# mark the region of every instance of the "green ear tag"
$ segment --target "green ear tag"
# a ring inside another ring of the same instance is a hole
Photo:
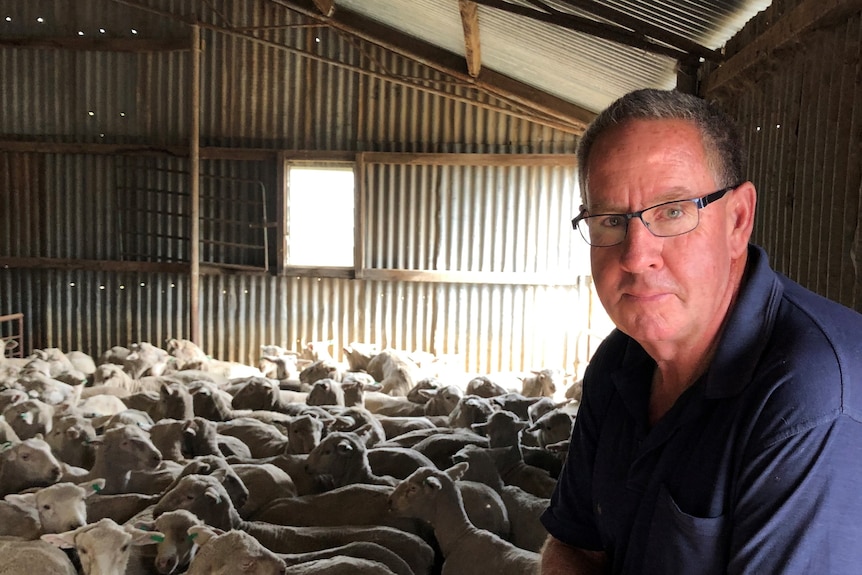
[[[188,539],[191,541],[193,541],[198,537],[198,533],[192,533],[188,535]]]
[[[153,541],[159,543],[163,542],[165,539],[165,537],[161,535],[151,535],[150,538]]]
[[[98,484],[93,484],[92,486],[93,492],[94,490],[97,494],[98,493],[102,491],[102,487]]]

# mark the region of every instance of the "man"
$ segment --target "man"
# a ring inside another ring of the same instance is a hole
[[[827,574],[862,573],[862,315],[818,296],[771,270],[763,250],[750,244],[756,201],[755,187],[743,177],[742,145],[730,120],[699,98],[671,91],[641,90],[624,96],[596,118],[581,140],[578,153],[583,206],[573,223],[591,247],[592,271],[597,293],[617,329],[600,345],[585,374],[582,400],[565,468],[542,520],[550,534],[542,554],[542,574],[605,573],[691,575],[712,573]]]

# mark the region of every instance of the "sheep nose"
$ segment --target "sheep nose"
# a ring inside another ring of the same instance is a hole
[[[172,557],[166,557],[164,558],[158,558],[156,562],[156,566],[159,573],[163,575],[167,575],[173,572],[176,566],[176,559]]]

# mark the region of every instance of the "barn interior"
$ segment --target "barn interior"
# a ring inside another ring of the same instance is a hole
[[[490,377],[511,392],[545,369],[562,377],[552,397],[562,401],[577,384],[597,346],[612,328],[594,291],[587,247],[570,226],[580,204],[575,153],[579,137],[595,115],[619,96],[638,88],[678,89],[715,101],[738,122],[745,140],[749,178],[758,188],[758,204],[753,241],[768,250],[772,267],[816,292],[862,312],[862,283],[858,266],[862,209],[862,3],[858,0],[212,0],[6,0],[0,7],[0,330],[7,363],[53,349],[99,358],[113,349],[149,344],[166,351],[187,341],[204,354],[197,360],[261,369],[265,349],[278,349],[299,360],[296,372],[330,356],[338,369],[352,367],[350,353],[364,345],[402,351],[462,388],[475,378]]]

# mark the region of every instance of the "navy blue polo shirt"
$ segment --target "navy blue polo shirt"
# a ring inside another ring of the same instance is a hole
[[[650,429],[647,420],[650,383],[655,363],[635,341],[616,330],[600,345],[585,374],[583,395],[566,464],[542,522],[552,536],[573,546],[607,552],[612,573],[671,575],[726,573],[799,574],[862,574],[862,315],[810,292],[770,269],[764,250],[752,245],[742,288],[722,334],[716,354],[707,372],[680,396],[675,405]]]

